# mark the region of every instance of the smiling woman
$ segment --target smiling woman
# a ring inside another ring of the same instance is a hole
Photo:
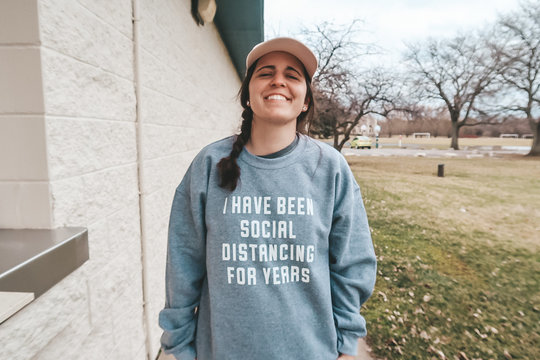
[[[260,130],[261,134],[266,134],[266,127],[285,126],[284,131],[294,135],[296,127],[296,119],[300,113],[308,110],[309,100],[306,96],[307,86],[300,61],[294,56],[284,52],[272,52],[261,57],[257,62],[254,73],[249,85],[250,100],[248,105],[254,113],[253,122],[257,124],[254,128]],[[252,144],[249,140],[247,149],[258,155]],[[288,131],[287,127],[292,127],[293,131]],[[290,142],[294,139],[286,139]],[[259,134],[251,134],[256,136]]]
[[[167,304],[160,314],[160,324],[163,329],[162,344],[164,351],[178,359],[218,360],[237,359],[297,359],[350,360],[356,354],[358,338],[366,335],[365,321],[359,309],[370,295],[374,287],[376,262],[368,224],[359,188],[343,156],[330,146],[306,136],[315,106],[311,89],[311,80],[317,68],[317,60],[311,51],[299,41],[288,38],[278,38],[256,45],[246,58],[247,72],[238,96],[243,107],[241,133],[209,145],[198,154],[175,193],[169,225],[169,242],[166,278]]]

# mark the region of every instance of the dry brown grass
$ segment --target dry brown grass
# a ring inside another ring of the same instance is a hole
[[[537,252],[540,248],[540,160],[520,157],[501,159],[462,159],[392,158],[349,157],[348,161],[360,182],[368,182],[387,195],[387,201],[398,202],[399,206],[392,209],[407,222],[416,224],[435,225],[442,230],[454,230],[456,226],[462,231],[473,234],[489,233],[495,235],[489,238],[517,247],[524,247]],[[438,163],[445,163],[445,177],[440,179],[436,176]],[[417,217],[419,212],[423,214],[422,218]]]

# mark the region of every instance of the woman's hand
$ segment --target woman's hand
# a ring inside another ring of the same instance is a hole
[[[338,360],[353,360],[356,358],[353,356],[344,354],[340,354],[340,357],[339,355]]]

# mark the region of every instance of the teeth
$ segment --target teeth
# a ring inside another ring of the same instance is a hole
[[[268,98],[268,99],[273,100],[287,100],[286,97],[285,97],[281,95],[270,95]]]

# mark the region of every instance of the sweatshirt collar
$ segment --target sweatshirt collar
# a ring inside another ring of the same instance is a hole
[[[290,151],[283,155],[279,157],[271,158],[262,157],[251,154],[245,147],[241,153],[238,159],[243,162],[254,167],[264,169],[276,169],[283,168],[297,161],[304,152],[307,143],[308,137],[302,134],[298,134],[298,144]]]

